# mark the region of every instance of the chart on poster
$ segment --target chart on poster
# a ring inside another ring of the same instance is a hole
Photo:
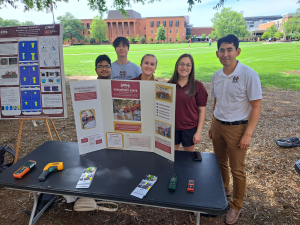
[[[62,46],[62,27],[59,23],[54,25],[37,25],[0,28],[0,106],[0,119],[29,118],[56,118],[67,117],[66,106],[65,87],[63,61]]]

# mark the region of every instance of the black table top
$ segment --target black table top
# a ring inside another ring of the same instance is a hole
[[[63,195],[69,195],[130,203],[157,206],[192,211],[198,211],[215,215],[220,215],[226,213],[228,203],[226,198],[221,175],[217,158],[213,153],[202,153],[202,162],[192,160],[191,152],[175,151],[175,162],[170,161],[154,153],[148,152],[108,149],[104,149],[79,156],[78,143],[70,142],[47,141],[22,159],[0,174],[0,186],[22,190],[33,191]],[[158,180],[143,199],[138,198],[130,195],[147,173],[157,176]],[[76,185],[83,171],[86,167],[97,167],[96,173],[90,188],[86,189],[75,189]],[[51,173],[44,182],[39,182],[38,178],[46,164],[61,161],[64,163],[64,170]],[[28,160],[33,160],[37,162],[36,167],[31,170],[20,179],[15,179],[12,174]],[[168,187],[170,177],[175,173],[178,178],[177,187],[175,192],[169,192]],[[195,193],[187,192],[187,188],[188,180],[195,180]]]

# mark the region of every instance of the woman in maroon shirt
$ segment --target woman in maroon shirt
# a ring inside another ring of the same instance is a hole
[[[176,63],[174,73],[172,77],[168,83],[176,84],[176,100],[175,123],[175,150],[178,150],[181,143],[185,151],[195,151],[195,144],[200,143],[202,136],[202,132],[206,114],[206,109],[207,97],[208,95],[204,86],[201,82],[195,79],[195,73],[194,62],[193,57],[189,54],[182,54],[178,59]]]
[[[141,74],[137,77],[130,80],[150,80],[154,81],[155,80],[154,75],[157,65],[157,61],[156,57],[152,54],[147,54],[142,57],[142,58],[140,66],[142,71],[142,74]]]

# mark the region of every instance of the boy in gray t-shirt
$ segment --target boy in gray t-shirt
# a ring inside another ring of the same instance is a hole
[[[128,60],[127,57],[129,49],[129,42],[126,38],[122,37],[118,37],[114,40],[113,45],[114,46],[117,56],[117,60],[110,65],[112,66],[111,79],[129,80],[134,78],[140,75],[142,72],[140,67],[133,63]]]

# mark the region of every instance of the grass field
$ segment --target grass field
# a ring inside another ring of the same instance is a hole
[[[300,90],[300,76],[295,73],[288,74],[282,72],[300,70],[300,50],[299,43],[270,43],[265,44],[261,43],[242,43],[239,44],[242,50],[241,54],[238,58],[242,63],[254,69],[259,75],[263,86],[294,90]],[[192,43],[191,48],[187,48],[189,44],[135,44],[130,45],[130,50],[128,56],[129,60],[139,65],[143,55],[149,53],[154,54],[158,60],[158,66],[155,75],[158,78],[170,78],[173,73],[176,61],[181,54],[188,53],[194,57],[196,73],[196,78],[201,81],[206,81],[210,82],[214,72],[222,67],[215,53],[217,48],[216,43],[212,43],[212,47],[208,47],[208,43]],[[94,64],[96,57],[100,54],[106,54],[111,58],[112,62],[116,60],[116,56],[114,49],[111,45],[84,45],[82,46],[72,46],[64,48],[64,57],[65,73],[67,76],[86,75],[88,76],[95,75]]]

